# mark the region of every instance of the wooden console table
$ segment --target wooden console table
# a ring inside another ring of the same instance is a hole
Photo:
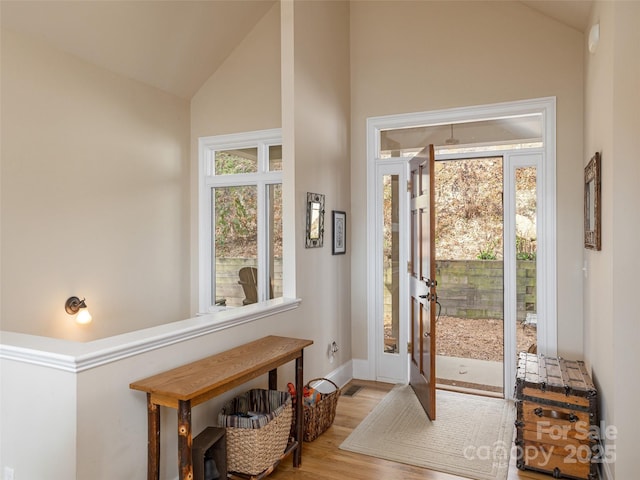
[[[130,384],[131,389],[147,392],[148,423],[148,480],[159,480],[160,440],[160,406],[177,409],[178,421],[178,467],[180,480],[193,480],[191,410],[195,406],[268,372],[269,376],[269,389],[277,390],[277,367],[295,359],[296,408],[295,412],[296,426],[295,439],[297,444],[293,449],[293,465],[298,468],[301,463],[303,426],[302,411],[303,369],[303,349],[311,345],[314,341],[301,339],[273,336],[268,336],[258,340]]]

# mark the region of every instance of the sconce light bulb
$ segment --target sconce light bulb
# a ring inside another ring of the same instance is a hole
[[[87,324],[91,322],[92,321],[92,317],[90,313],[87,308],[82,308],[78,313],[75,320],[77,324]]]

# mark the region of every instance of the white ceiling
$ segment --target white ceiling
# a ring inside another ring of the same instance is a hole
[[[271,7],[276,0],[154,1],[22,1],[0,0],[0,17],[2,27],[42,39],[51,45],[91,63],[182,97],[190,99]]]
[[[176,0],[159,1],[105,0],[101,1],[15,0],[0,0],[0,17],[2,27],[39,38],[57,48],[77,56],[86,61],[185,98],[190,99],[277,0],[208,0],[204,1]],[[524,0],[524,4],[581,31],[586,31],[592,0]]]
[[[523,143],[538,142],[542,141],[542,119],[540,114],[453,124],[414,127],[386,130],[381,132],[381,151],[412,150],[419,149],[428,144],[433,144],[437,147],[446,145],[448,139],[455,138],[461,147],[462,145]]]

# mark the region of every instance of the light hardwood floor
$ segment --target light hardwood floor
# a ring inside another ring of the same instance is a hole
[[[291,456],[284,460],[268,478],[270,480],[284,480],[288,479],[307,480],[363,479],[400,480],[459,480],[464,478],[456,476],[340,450],[339,446],[394,385],[373,382],[355,381],[351,384],[362,385],[362,389],[353,397],[341,396],[338,402],[335,419],[331,428],[313,442],[304,443],[302,464],[300,468],[293,469]],[[530,479],[549,480],[550,476],[520,471],[515,466],[515,461],[512,457],[507,480],[519,480]]]

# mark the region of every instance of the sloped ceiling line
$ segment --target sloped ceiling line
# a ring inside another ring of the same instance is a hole
[[[94,1],[90,2],[48,1],[23,1],[3,0],[0,4],[1,26],[42,40],[56,48],[111,71],[142,82],[189,100],[261,19],[276,4],[275,0],[145,1]],[[522,4],[580,31],[586,31],[593,0],[522,0]]]

